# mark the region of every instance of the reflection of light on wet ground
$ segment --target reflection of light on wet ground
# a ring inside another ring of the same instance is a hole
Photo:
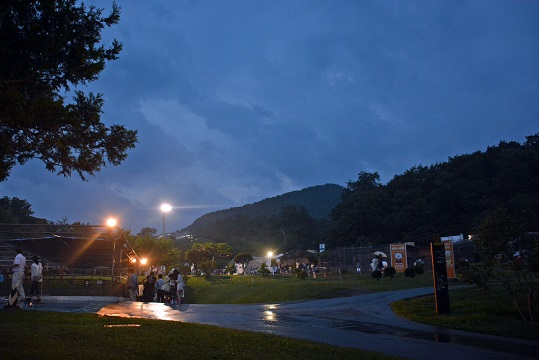
[[[164,320],[176,320],[177,322],[177,315],[175,312],[174,316],[170,316],[172,315],[171,313],[173,310],[169,307],[163,304],[155,304],[157,305],[154,310],[154,313],[157,318],[157,319]]]
[[[330,326],[338,329],[362,332],[372,334],[383,334],[402,337],[403,338],[412,338],[431,341],[471,346],[500,351],[510,352],[529,356],[538,357],[539,353],[539,348],[534,344],[522,344],[516,347],[512,341],[505,341],[502,339],[491,339],[472,336],[450,334],[443,330],[430,332],[426,331],[415,330],[400,328],[396,328],[387,325],[368,323],[350,320],[332,320]]]
[[[131,305],[132,308],[136,308],[139,313],[142,312],[147,318],[151,318],[161,320],[174,320],[178,321],[177,315],[177,310],[174,309],[162,303],[157,303],[133,302]]]
[[[274,322],[278,319],[276,319],[276,313],[272,310],[276,310],[278,309],[278,305],[276,304],[269,304],[264,306],[265,310],[266,309],[263,314],[264,314],[264,320],[267,321]]]
[[[140,327],[140,324],[107,324],[109,325],[104,325],[105,328],[111,328],[128,327]]]
[[[269,311],[264,311],[264,320],[269,321],[276,321],[276,314],[274,312],[267,310]]]

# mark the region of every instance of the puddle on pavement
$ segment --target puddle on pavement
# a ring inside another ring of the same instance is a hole
[[[455,335],[441,329],[431,332],[415,330],[368,322],[363,322],[351,320],[344,320],[327,317],[318,318],[318,323],[320,326],[370,334],[381,334],[405,338],[410,338],[438,342],[448,343],[488,349],[496,351],[501,351],[533,357],[539,357],[539,346],[531,344],[518,344],[500,339],[493,340],[479,337],[471,336]],[[312,319],[308,318],[304,319],[300,317],[277,314],[273,311],[266,310],[264,313],[264,319],[266,324],[289,323],[312,323]]]
[[[479,347],[498,351],[502,351],[535,357],[539,357],[539,346],[535,346],[530,344],[516,344],[511,342],[507,342],[502,339],[498,339],[494,340],[470,336],[455,335],[441,330],[430,332],[391,327],[386,325],[344,320],[331,321],[330,326],[336,328],[344,330],[355,331],[372,334],[384,334],[406,338],[410,338],[455,344],[467,346]]]
[[[108,324],[103,326],[105,327],[103,328],[125,328],[140,327],[140,324]]]

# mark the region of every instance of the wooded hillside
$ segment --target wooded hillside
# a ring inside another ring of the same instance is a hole
[[[207,214],[185,229],[201,241],[226,242],[233,246],[234,251],[252,251],[259,254],[270,248],[280,252],[295,249],[317,249],[319,243],[326,243],[326,248],[345,247],[412,241],[419,245],[427,244],[436,235],[444,236],[462,234],[472,234],[484,218],[498,208],[504,208],[514,213],[524,214],[528,222],[529,231],[539,231],[536,220],[539,214],[539,134],[527,137],[524,144],[502,141],[496,146],[488,147],[486,151],[454,156],[444,162],[428,166],[418,165],[395,177],[385,185],[381,183],[378,173],[360,172],[357,181],[350,181],[344,190],[338,185],[325,185],[287,194],[242,207]],[[329,207],[333,207],[330,218],[320,217]],[[333,199],[342,193],[341,201]]]
[[[335,184],[326,184],[288,193],[276,197],[265,199],[259,202],[239,207],[213,212],[200,217],[190,226],[182,230],[182,232],[190,232],[198,242],[225,242],[233,246],[235,251],[251,251],[255,253],[262,253],[270,248],[276,249],[315,248],[326,232],[331,210],[339,203],[343,187]]]

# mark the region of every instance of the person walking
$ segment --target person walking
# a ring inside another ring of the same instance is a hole
[[[153,271],[151,271],[149,275],[147,277],[144,283],[144,301],[148,302],[152,302],[153,301],[155,296],[156,282],[156,278]]]
[[[358,259],[356,267],[356,274],[361,274],[361,269],[360,262]]]
[[[10,272],[12,272],[12,283],[11,290],[9,298],[9,303],[3,308],[18,308],[17,303],[18,300],[21,299],[25,300],[26,297],[23,285],[25,275],[26,259],[22,253],[22,249],[18,248],[16,250],[17,255],[16,255],[12,265],[10,267]]]
[[[180,272],[178,270],[178,273],[176,283],[176,293],[177,303],[181,305],[184,301],[185,292],[184,294],[185,287],[185,283],[182,276]]]
[[[158,279],[156,283],[157,301],[157,302],[162,303],[166,302],[165,301],[165,291],[163,288],[165,281],[162,274],[158,274]]]
[[[169,304],[173,304],[176,302],[177,296],[177,283],[178,275],[179,273],[177,269],[173,268],[166,277],[165,280],[165,303]]]
[[[129,297],[131,301],[135,301],[137,297],[138,293],[138,277],[134,269],[129,267],[129,271],[128,269],[129,274],[127,282],[127,288],[129,295]]]
[[[39,261],[37,255],[33,255],[33,262],[31,266],[31,278],[32,282],[31,289],[31,297],[36,296],[35,302],[42,301],[40,296],[42,291],[43,273],[43,266]]]

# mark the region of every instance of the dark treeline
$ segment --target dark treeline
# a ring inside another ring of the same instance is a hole
[[[473,233],[487,215],[500,207],[523,216],[530,222],[526,225],[530,231],[537,231],[537,216],[539,212],[539,134],[527,137],[524,145],[517,142],[500,142],[498,146],[489,147],[486,151],[452,157],[446,162],[428,166],[416,166],[395,177],[385,185],[381,185],[378,173],[360,172],[357,181],[349,182],[342,196],[342,201],[331,213],[332,224],[328,235],[333,246],[344,246],[413,241],[417,244],[427,244],[436,234],[441,236]]]
[[[0,199],[0,223],[25,224],[45,224],[49,222],[47,220],[34,217],[34,212],[31,208],[31,204],[25,200],[16,197],[10,198],[5,196]]]

